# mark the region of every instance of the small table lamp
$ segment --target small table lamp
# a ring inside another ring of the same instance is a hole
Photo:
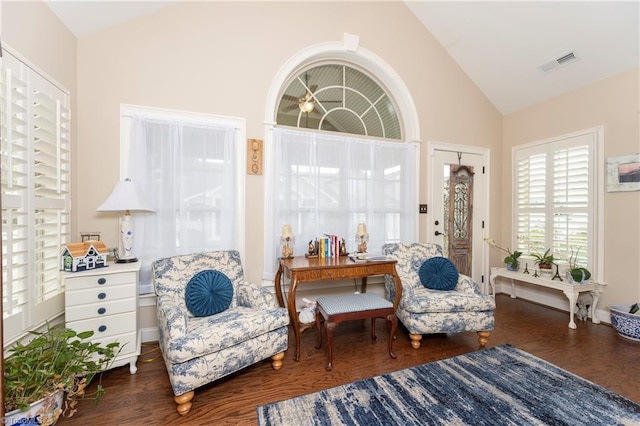
[[[358,253],[367,253],[367,243],[369,240],[369,235],[367,231],[366,223],[359,223],[357,227],[357,231],[355,236],[356,238],[356,242],[358,243],[357,250]]]
[[[112,192],[104,203],[98,207],[97,212],[122,212],[120,227],[120,231],[122,248],[121,256],[118,257],[117,263],[124,263],[137,262],[138,260],[133,254],[133,241],[134,237],[133,230],[133,224],[130,213],[133,211],[144,212],[153,212],[154,210],[148,207],[139,194],[133,182],[128,178],[123,181],[118,182]]]
[[[280,238],[282,249],[282,258],[289,258],[293,257],[293,250],[295,242],[295,237],[293,233],[291,225],[284,225],[282,229],[282,234]]]

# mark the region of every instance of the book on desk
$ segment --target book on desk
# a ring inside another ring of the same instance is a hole
[[[384,261],[389,260],[388,257],[379,253],[375,254],[376,253],[353,253],[349,254],[349,258],[353,261],[357,263],[373,262],[380,261]]]

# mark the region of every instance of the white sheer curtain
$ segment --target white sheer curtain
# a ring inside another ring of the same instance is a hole
[[[236,211],[238,192],[238,179],[234,127],[185,122],[184,120],[159,119],[134,115],[131,119],[131,129],[128,174],[137,185],[149,204],[155,209],[154,213],[134,214],[135,226],[134,254],[142,261],[140,277],[141,293],[153,291],[150,270],[152,261],[164,257],[201,251],[238,248],[237,231],[239,216]]]
[[[412,241],[417,240],[417,158],[418,148],[415,143],[389,142],[338,134],[316,133],[276,127],[273,131],[273,149],[266,169],[269,174],[266,181],[265,258],[263,279],[273,280],[277,268],[280,251],[279,238],[283,224],[291,224],[296,238],[294,255],[305,255],[308,243],[326,233],[336,235],[346,240],[347,252],[356,251],[355,235],[358,222],[366,223],[370,237],[368,245],[370,252],[380,252],[382,244],[387,242]]]

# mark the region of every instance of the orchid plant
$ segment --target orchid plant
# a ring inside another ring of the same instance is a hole
[[[497,245],[494,239],[490,238],[484,238],[484,241],[488,243],[490,246],[501,250],[508,254],[504,259],[504,263],[510,266],[510,269],[517,270],[518,266],[518,258],[523,254],[521,251],[515,250],[512,252],[510,249],[501,247]]]

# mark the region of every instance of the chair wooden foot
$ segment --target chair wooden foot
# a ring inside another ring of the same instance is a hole
[[[193,399],[195,393],[194,391],[190,391],[186,393],[181,395],[179,395],[174,397],[174,401],[176,402],[177,406],[177,410],[180,415],[184,415],[188,413],[192,406],[191,400]]]
[[[479,346],[480,348],[484,348],[488,342],[491,331],[478,331]]]
[[[411,340],[411,346],[415,349],[416,349],[420,348],[421,344],[420,340],[422,339],[422,335],[420,334],[410,334],[409,336]]]
[[[284,357],[284,352],[281,352],[281,353],[274,355],[271,357],[272,361],[272,368],[275,370],[279,370],[282,366],[283,363],[282,360]]]

